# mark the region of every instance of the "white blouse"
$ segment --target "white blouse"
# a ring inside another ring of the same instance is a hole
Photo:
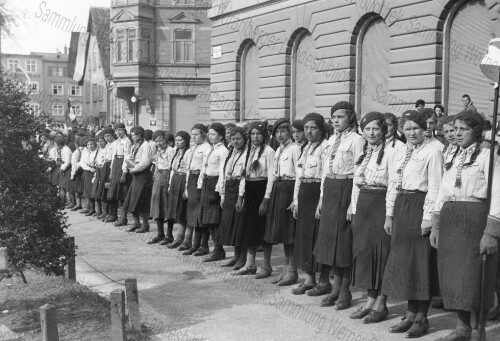
[[[219,142],[211,147],[212,150],[205,156],[200,173],[198,180],[198,188],[201,189],[202,187],[204,176],[219,176],[220,172],[220,168],[223,167],[224,162],[228,154],[228,150],[222,142]],[[218,191],[217,187],[215,190]]]
[[[126,156],[124,164],[131,172],[140,172],[151,166],[152,161],[151,150],[150,146],[147,142],[143,141],[138,147],[134,146],[129,155]],[[132,165],[128,165],[127,159]]]
[[[262,153],[258,159],[260,146],[256,146],[252,145],[249,154],[248,161],[246,165],[246,178],[266,178],[268,179],[264,198],[270,199],[272,188],[274,180],[274,163],[275,151],[268,145],[266,145]],[[245,192],[245,177],[240,181],[239,194],[240,196],[244,196]],[[259,162],[260,167],[255,171],[250,168],[252,164],[257,158]]]
[[[60,170],[63,171],[67,170],[70,166],[71,164],[71,160],[72,154],[71,149],[67,146],[63,146],[61,150],[58,151],[59,154],[60,152],[61,162]]]
[[[83,154],[81,158],[80,165],[83,170],[90,171],[95,171],[96,161],[97,152],[98,152],[96,148],[92,151],[91,151],[87,149],[87,152]]]
[[[192,149],[191,155],[188,162],[189,170],[200,171],[202,167],[205,157],[209,154],[211,150],[211,145],[207,142],[205,142],[199,145],[195,145]]]
[[[233,177],[242,177],[243,171],[245,167],[245,163],[247,151],[246,147],[241,150],[234,149],[229,159],[226,164],[225,169],[223,164],[220,170],[221,172],[219,176],[218,182],[216,187],[222,197],[225,193],[225,183],[228,178]]]
[[[173,156],[175,153],[175,149],[167,145],[164,149],[158,148],[154,158],[154,162],[156,165],[156,169],[159,170],[170,170]]]
[[[71,172],[71,176],[74,176],[79,168],[80,168],[79,162],[82,154],[81,150],[78,148],[72,153],[71,164],[72,165]]]
[[[104,148],[98,148],[98,150],[96,160],[95,162],[97,167],[103,167],[106,160],[107,151],[106,147]]]
[[[362,154],[365,142],[364,138],[354,131],[348,130],[334,134],[329,140],[328,154],[324,161],[321,190],[323,191],[323,184],[327,174],[342,175],[352,175],[354,172],[354,166],[356,162]],[[335,141],[341,137],[341,140],[336,153],[335,159],[331,160]]]

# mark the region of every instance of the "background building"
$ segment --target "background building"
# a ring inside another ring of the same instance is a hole
[[[29,104],[35,115],[43,116],[56,122],[65,124],[66,120],[65,114],[69,96],[72,100],[72,103],[75,113],[78,117],[82,116],[83,93],[81,87],[67,75],[68,57],[67,48],[65,47],[63,52],[52,53],[40,52],[33,52],[27,55],[21,54],[2,54],[1,60],[3,68],[10,72],[23,83],[29,82],[31,87],[30,98]]]
[[[213,20],[212,41],[211,118],[215,120],[233,120],[240,121],[263,118],[274,119],[280,117],[299,118],[314,110],[329,118],[331,105],[340,100],[354,101],[360,117],[370,111],[393,112],[399,115],[405,110],[413,108],[416,99],[423,99],[431,106],[441,102],[451,115],[463,109],[461,97],[466,93],[470,95],[478,111],[490,116],[492,112],[493,85],[480,71],[479,66],[490,39],[500,35],[499,14],[500,6],[496,0],[436,0],[420,2],[405,1],[287,0],[283,1],[263,0],[215,0],[208,16]]]
[[[110,31],[110,88],[113,93],[110,104],[111,116],[131,126],[138,124],[149,129],[163,128],[174,130],[189,130],[195,122],[210,122],[210,50],[211,22],[206,15],[211,5],[210,1],[166,0],[112,0]]]

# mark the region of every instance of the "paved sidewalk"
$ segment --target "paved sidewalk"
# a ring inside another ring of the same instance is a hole
[[[68,212],[70,226],[69,234],[74,236],[77,247],[77,280],[107,296],[114,289],[123,289],[124,278],[137,278],[142,322],[150,328],[155,340],[231,340],[248,341],[261,340],[331,340],[356,341],[379,341],[404,340],[404,335],[387,333],[388,327],[398,322],[405,309],[405,303],[400,301],[389,301],[390,316],[388,320],[375,325],[364,325],[358,320],[351,320],[348,316],[367,296],[359,291],[353,291],[353,307],[344,311],[337,311],[332,308],[319,308],[322,297],[293,296],[289,287],[278,287],[270,283],[282,269],[283,251],[281,246],[275,248],[272,261],[274,269],[272,277],[262,280],[256,280],[251,276],[231,276],[228,269],[219,267],[220,263],[202,263],[199,257],[183,256],[178,252],[159,245],[147,245],[146,241],[156,234],[155,224],[151,221],[151,232],[147,234],[125,233],[124,229],[72,212]],[[418,340],[433,340],[448,334],[455,326],[453,314],[431,309],[429,318],[431,329],[429,334]],[[488,324],[488,340],[500,340],[500,322]],[[261,265],[262,253],[258,253],[257,265]],[[228,258],[232,255],[232,248],[226,248]]]

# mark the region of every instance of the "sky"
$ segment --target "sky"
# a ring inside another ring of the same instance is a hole
[[[62,52],[66,44],[69,49],[70,39],[70,28],[73,27],[72,31],[82,31],[86,30],[88,20],[89,10],[91,6],[105,7],[110,7],[110,0],[6,0],[6,7],[11,14],[16,17],[18,24],[12,27],[12,37],[7,36],[2,30],[2,40],[1,45],[2,53],[11,53],[28,54],[31,52],[50,52],[54,53],[58,50]]]

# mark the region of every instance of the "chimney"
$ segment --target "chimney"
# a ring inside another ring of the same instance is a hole
[[[65,43],[64,50],[64,54],[67,54],[68,53],[67,49],[67,45]]]

